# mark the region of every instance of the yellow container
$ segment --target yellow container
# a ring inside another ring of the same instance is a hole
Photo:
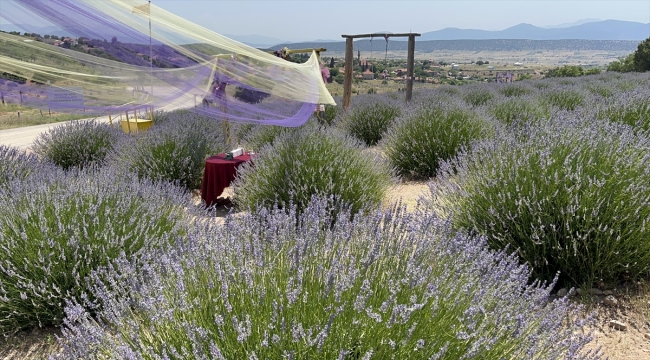
[[[145,131],[147,129],[152,126],[153,122],[150,120],[137,120],[137,122],[133,119],[127,120],[121,120],[121,126],[122,130],[126,133],[136,133],[141,131]]]

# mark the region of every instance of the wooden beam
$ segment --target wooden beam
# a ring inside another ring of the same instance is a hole
[[[350,107],[351,94],[351,89],[353,77],[353,38],[347,38],[346,41],[345,67],[344,81],[343,104],[343,109],[346,110]]]
[[[312,48],[310,49],[290,49],[286,52],[289,54],[300,53],[312,53],[310,52],[315,51],[318,53],[322,52],[326,52],[328,50],[325,48]]]
[[[375,33],[371,34],[367,34],[349,35],[342,35],[343,38],[353,38],[351,39],[358,38],[379,37],[385,37],[383,36],[394,37],[406,37],[417,36],[421,36],[421,34],[417,33],[399,33],[395,34],[387,33]]]
[[[325,48],[306,48],[304,49],[288,49],[287,52],[288,54],[301,53],[312,53],[310,52],[315,51],[318,53],[322,52],[326,52],[328,50]],[[273,54],[276,51],[267,51],[267,53]]]
[[[413,78],[414,72],[414,60],[415,40],[415,36],[408,36],[408,45],[407,66],[407,70],[406,93],[406,100],[407,102],[411,100],[412,96],[413,83],[414,77]]]

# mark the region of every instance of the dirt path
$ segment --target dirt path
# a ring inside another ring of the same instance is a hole
[[[70,122],[65,120],[65,122],[36,125],[4,130],[0,130],[0,145],[12,146],[29,151],[34,139],[40,134],[47,131],[51,128]],[[195,101],[193,95],[187,94],[164,107],[155,109],[157,111],[170,111],[178,109],[188,108],[194,106]],[[109,116],[100,116],[81,120],[88,120],[95,119],[100,122],[109,123]]]

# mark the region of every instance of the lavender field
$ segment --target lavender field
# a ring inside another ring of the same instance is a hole
[[[492,359],[599,359],[603,354],[590,345],[593,319],[574,298],[556,292],[574,287],[607,289],[650,278],[650,75],[607,73],[593,76],[437,88],[416,93],[407,105],[398,93],[355,96],[348,112],[331,106],[320,121],[315,118],[298,128],[238,124],[232,131],[238,145],[259,153],[253,164],[243,165],[233,186],[233,210],[222,220],[218,211],[192,201],[192,191],[200,188],[204,159],[228,149],[220,122],[186,111],[157,114],[153,128],[134,137],[103,123],[70,123],[39,137],[31,154],[0,146],[0,330],[7,336],[37,328],[61,328],[52,359]],[[386,195],[395,184],[428,181],[430,192],[410,209]]]

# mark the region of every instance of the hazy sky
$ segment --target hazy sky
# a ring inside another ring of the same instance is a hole
[[[449,27],[468,28],[488,30],[500,30],[521,23],[528,23],[541,26],[569,23],[588,18],[623,20],[650,23],[650,0],[622,1],[529,1],[525,0],[499,1],[355,1],[320,1],[312,0],[276,1],[260,0],[256,1],[188,0],[152,0],[154,4],[219,33],[239,35],[257,34],[292,41],[320,39],[341,39],[341,34],[350,34],[382,31],[399,32],[427,32]]]
[[[618,0],[562,1],[558,0],[542,1],[517,0],[505,1],[476,0],[472,1],[366,1],[352,0],[342,1],[302,0],[284,1],[262,0],[253,1],[247,0],[230,1],[220,0],[152,0],[152,3],[218,33],[233,35],[261,35],[285,41],[297,41],[321,39],[341,40],[341,34],[369,33],[382,31],[397,32],[426,32],[451,27],[488,30],[501,30],[520,23],[528,23],[538,26],[543,26],[570,23],[587,18],[623,20],[650,23],[650,0],[622,1]],[[10,0],[0,0],[0,12],[9,12]],[[0,25],[7,22],[0,17]],[[48,25],[38,21],[40,25]]]

